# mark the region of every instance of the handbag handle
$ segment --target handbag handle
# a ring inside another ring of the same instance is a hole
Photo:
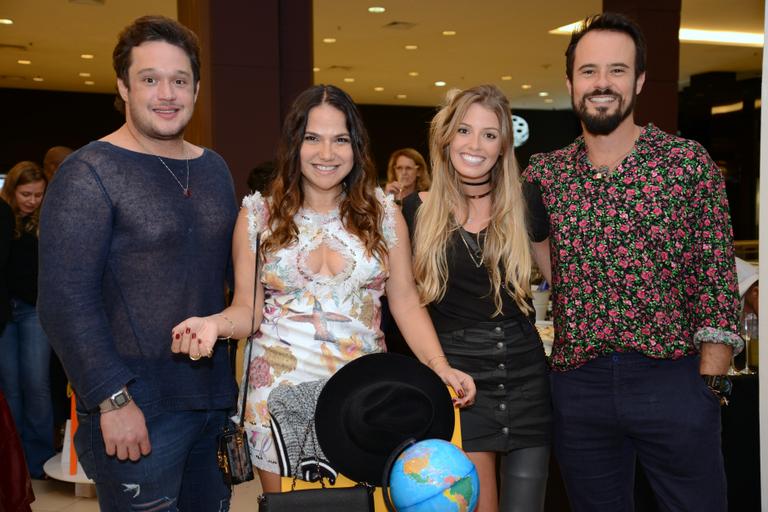
[[[252,319],[250,334],[247,341],[248,345],[248,349],[244,366],[245,378],[242,401],[240,411],[240,418],[239,425],[241,429],[244,427],[245,407],[246,407],[250,372],[249,370],[252,350],[252,338],[254,334],[255,326],[256,299],[257,295],[259,269],[260,255],[260,243],[261,233],[257,233],[255,245],[255,257],[254,280],[253,296]]]
[[[416,443],[415,438],[409,438],[396,447],[390,454],[384,467],[382,478],[382,493],[385,505],[389,512],[397,512],[390,498],[389,487],[390,474],[393,466],[397,458],[408,448]]]

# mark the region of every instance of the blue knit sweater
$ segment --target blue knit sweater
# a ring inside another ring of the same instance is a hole
[[[145,415],[169,410],[224,409],[234,405],[236,390],[224,343],[218,343],[213,358],[193,362],[186,356],[170,353],[172,327],[191,315],[209,315],[224,308],[224,287],[230,265],[231,240],[237,209],[231,176],[223,159],[210,149],[188,163],[191,197],[185,198],[178,183],[157,158],[98,141],[93,142],[71,155],[57,172],[48,189],[41,212],[39,253],[40,261],[38,307],[41,323],[64,367],[83,408],[91,410],[126,383]],[[163,158],[181,182],[185,183],[186,161]]]

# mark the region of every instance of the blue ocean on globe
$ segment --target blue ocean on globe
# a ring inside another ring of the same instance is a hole
[[[404,451],[394,462],[390,476],[390,492],[393,503],[398,512],[473,512],[476,508],[479,492],[479,481],[475,466],[461,449],[444,440],[430,439],[416,443]]]

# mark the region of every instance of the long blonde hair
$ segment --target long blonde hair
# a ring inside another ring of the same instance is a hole
[[[491,171],[491,214],[484,245],[484,262],[490,278],[496,310],[493,317],[502,313],[502,291],[510,295],[523,312],[528,313],[532,310],[526,301],[530,296],[530,270],[532,261],[525,215],[526,208],[521,187],[520,173],[514,153],[512,121],[508,100],[498,88],[492,85],[482,85],[462,91],[449,91],[446,105],[434,116],[430,128],[430,156],[433,173],[430,193],[417,212],[417,222],[414,237],[414,273],[422,302],[426,304],[441,300],[445,295],[446,283],[449,278],[446,251],[449,240],[461,226],[453,211],[468,211],[468,203],[460,183],[460,178],[450,159],[449,146],[470,106],[476,103],[494,112],[500,123],[501,154]]]

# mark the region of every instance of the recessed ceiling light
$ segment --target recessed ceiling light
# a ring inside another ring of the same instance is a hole
[[[84,81],[84,84],[87,85],[94,85],[95,83],[95,82],[91,80],[88,80]]]
[[[80,72],[78,75],[81,77],[86,77],[86,78],[91,76],[91,73],[89,72]]]
[[[13,20],[6,18],[0,18],[0,24],[5,25],[11,25],[14,23]]]
[[[323,38],[322,41],[324,43],[331,44],[336,42],[337,41],[336,38]]]
[[[355,78],[349,77],[347,77],[342,80],[347,83],[351,83],[355,82]]]
[[[447,36],[454,36],[458,33],[456,31],[452,30],[444,30],[443,32],[442,30],[442,35]]]
[[[419,72],[415,71],[412,71],[408,73],[409,76],[414,77],[419,76]]]
[[[532,88],[532,85],[530,84],[522,84],[521,87],[522,89],[527,90]]]
[[[379,92],[380,92],[384,91],[384,87],[378,86],[376,87],[374,87],[374,91]]]
[[[396,97],[398,99],[406,99],[407,97],[407,95],[405,94],[397,94]]]
[[[81,54],[80,57],[87,60],[94,59],[94,55],[92,54]]]
[[[447,84],[446,83],[445,81],[438,81],[434,82],[434,85],[438,87],[443,87]]]
[[[554,100],[550,98],[548,98],[544,99],[544,102],[547,103],[553,103],[554,101]]]
[[[42,77],[36,76],[32,78],[33,81],[38,82],[42,82],[45,80]]]
[[[320,68],[318,67],[313,67],[313,72],[319,72],[320,70]]]
[[[18,62],[16,63],[23,65],[30,65],[32,60],[20,59],[16,61]]]
[[[540,92],[537,94],[541,97],[545,97],[549,96],[549,93],[544,91]]]
[[[379,6],[372,6],[368,8],[368,12],[376,14],[383,13],[387,10],[383,7]]]
[[[505,76],[501,76],[501,80],[505,81],[509,81],[512,80],[512,76],[510,75],[503,75]]]
[[[418,49],[418,45],[410,44],[409,45],[405,45],[404,49],[405,48],[407,50],[416,50]]]

